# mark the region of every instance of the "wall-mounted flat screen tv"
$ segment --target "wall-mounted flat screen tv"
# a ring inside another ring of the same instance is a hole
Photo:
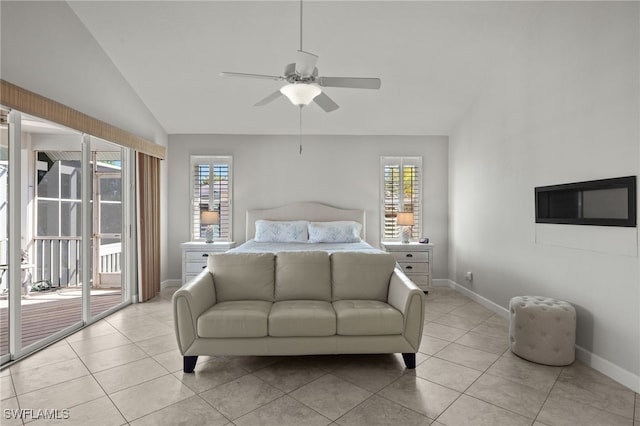
[[[587,225],[614,226],[633,227],[637,226],[636,217],[636,176],[623,177],[539,187],[535,187],[535,199],[536,223],[549,223]]]

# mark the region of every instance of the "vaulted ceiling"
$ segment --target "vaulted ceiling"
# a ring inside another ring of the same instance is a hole
[[[319,56],[318,66],[321,76],[379,77],[383,82],[380,90],[327,88],[326,93],[341,107],[327,114],[314,104],[303,109],[303,129],[306,134],[328,134],[447,135],[479,94],[489,89],[492,80],[535,20],[536,11],[544,2],[370,1],[304,1],[303,6],[303,49]],[[283,97],[266,106],[254,108],[254,104],[284,84],[276,81],[219,77],[221,71],[280,75],[287,63],[293,62],[300,43],[300,1],[67,1],[71,8],[168,133],[288,134],[298,132],[299,110]]]

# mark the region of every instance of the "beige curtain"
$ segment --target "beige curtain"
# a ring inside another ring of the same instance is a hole
[[[137,199],[138,233],[138,267],[139,301],[144,302],[156,296],[160,290],[160,159],[146,154],[137,153],[137,181],[138,195]]]

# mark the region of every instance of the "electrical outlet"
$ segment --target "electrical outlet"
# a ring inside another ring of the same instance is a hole
[[[470,282],[473,281],[473,273],[471,271],[467,271],[465,275],[465,279]]]

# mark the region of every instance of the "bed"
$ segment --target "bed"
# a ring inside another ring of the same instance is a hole
[[[383,252],[366,242],[366,219],[365,211],[360,209],[344,209],[317,202],[300,202],[286,205],[277,208],[248,210],[246,214],[246,242],[229,251],[243,253],[254,253],[261,252],[276,253],[286,251],[326,251],[330,253],[338,251]]]

